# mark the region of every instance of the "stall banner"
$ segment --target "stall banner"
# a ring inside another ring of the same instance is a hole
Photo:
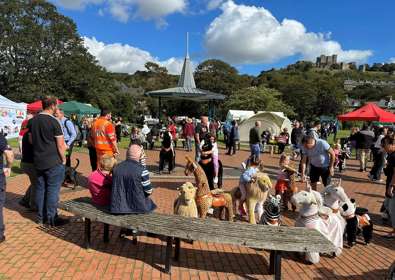
[[[26,111],[17,109],[5,108],[0,108],[0,132],[2,132],[6,134],[6,138],[14,138],[18,137],[22,122],[26,117]]]

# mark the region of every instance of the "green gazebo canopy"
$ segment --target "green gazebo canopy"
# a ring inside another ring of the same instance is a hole
[[[80,116],[82,115],[86,115],[99,114],[100,110],[90,105],[82,103],[75,101],[70,101],[64,103],[58,106],[64,111],[64,113],[67,115],[75,114]]]

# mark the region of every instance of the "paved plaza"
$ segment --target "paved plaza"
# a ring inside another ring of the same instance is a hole
[[[165,243],[159,239],[141,236],[137,245],[133,245],[132,240],[119,238],[119,228],[110,227],[110,243],[106,244],[102,242],[102,225],[93,223],[92,248],[88,251],[82,248],[84,224],[78,217],[71,216],[72,222],[66,226],[55,229],[40,228],[34,223],[35,215],[19,205],[18,201],[28,187],[28,178],[23,174],[8,180],[5,210],[6,232],[7,241],[0,245],[0,279],[187,279],[193,280],[218,279],[274,279],[268,272],[269,253],[264,251],[260,251],[250,248],[200,242],[191,244],[183,243],[179,262],[174,263],[171,276],[161,273],[164,267]],[[307,265],[295,254],[285,254],[283,262],[283,279],[317,279],[372,280],[383,279],[388,268],[395,259],[395,242],[384,238],[391,228],[382,224],[379,210],[384,197],[384,185],[372,183],[367,180],[367,174],[358,172],[358,163],[352,159],[348,165],[348,170],[342,174],[344,188],[349,196],[355,198],[359,206],[368,208],[375,226],[372,243],[367,246],[359,244],[351,249],[344,248],[342,256],[335,258],[323,257],[318,265]],[[155,187],[153,199],[158,206],[158,211],[164,213],[172,213],[173,202],[177,195],[176,188],[190,178],[182,178],[185,152],[177,150],[176,172],[169,177],[156,175],[153,171],[153,180]],[[225,168],[225,175],[233,179],[225,181],[225,188],[229,189],[237,185],[240,162],[248,156],[247,151],[240,151],[236,156],[226,156],[224,150],[220,150],[220,156]],[[65,200],[90,195],[86,188],[80,187],[75,190],[62,188],[61,200]],[[264,154],[265,169],[274,179],[279,155]],[[78,157],[81,161],[80,169],[81,177],[86,177],[89,173],[89,161],[86,153],[75,153],[73,157]],[[154,171],[158,158],[158,151],[148,151],[150,169]],[[286,212],[283,219],[287,225],[293,225],[296,213]],[[70,216],[69,212],[60,212],[61,215]]]

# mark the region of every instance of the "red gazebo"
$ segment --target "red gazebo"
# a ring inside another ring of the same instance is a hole
[[[40,100],[38,100],[34,102],[27,105],[27,111],[31,113],[36,113],[42,110],[42,101]],[[57,101],[58,105],[63,103],[64,102],[58,99]]]
[[[384,122],[395,123],[395,114],[392,113],[384,110],[379,107],[374,103],[368,103],[363,106],[359,108],[354,111],[341,115],[337,116],[338,120],[343,121],[373,121]]]

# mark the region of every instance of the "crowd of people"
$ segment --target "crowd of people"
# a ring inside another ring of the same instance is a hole
[[[150,197],[153,191],[146,165],[145,149],[153,149],[157,141],[161,139],[159,158],[159,172],[163,172],[166,164],[170,173],[174,168],[177,144],[182,138],[183,150],[190,152],[195,148],[195,160],[201,164],[208,178],[210,189],[222,186],[220,175],[222,166],[219,156],[218,136],[222,132],[226,148],[226,155],[232,155],[236,153],[240,137],[237,120],[223,124],[215,120],[211,121],[207,116],[202,116],[199,121],[189,118],[184,119],[179,127],[174,120],[170,119],[166,126],[156,125],[150,128],[145,124],[141,129],[133,127],[130,133],[130,141],[125,160],[118,164],[116,159],[120,152],[118,145],[122,136],[122,118],[112,119],[111,111],[102,108],[100,116],[93,118],[85,117],[79,120],[80,125],[76,126],[77,120],[66,118],[57,105],[56,98],[48,96],[42,100],[43,110],[26,123],[21,141],[21,167],[29,177],[30,185],[19,204],[37,212],[37,223],[54,227],[62,225],[69,221],[58,216],[57,207],[61,185],[66,181],[64,169],[70,167],[72,151],[79,134],[83,143],[87,144],[92,172],[87,180],[93,203],[105,207],[113,214],[144,213],[152,211],[157,207]],[[364,124],[361,130],[353,128],[349,138],[335,141],[332,147],[326,140],[331,133],[336,140],[337,126],[329,124],[322,125],[317,121],[306,129],[302,122],[294,121],[291,133],[284,128],[279,135],[273,137],[268,129],[263,128],[260,120],[249,131],[250,157],[241,163],[243,168],[240,178],[241,201],[239,205],[239,214],[244,215],[245,186],[254,179],[262,164],[261,155],[267,145],[274,139],[278,146],[280,155],[279,172],[275,193],[282,195],[285,201],[289,201],[292,186],[289,182],[292,174],[297,174],[302,181],[309,179],[313,189],[317,190],[317,183],[321,180],[323,185],[329,185],[336,169],[341,172],[344,168],[346,159],[345,154],[349,157],[352,149],[356,149],[361,172],[367,171],[367,162],[371,153],[374,163],[368,175],[371,181],[380,181],[383,170],[386,176],[386,198],[382,208],[385,218],[390,219],[395,226],[395,178],[394,174],[395,162],[395,138],[392,130],[384,127],[371,128]],[[0,232],[0,242],[4,241],[4,227],[2,213],[5,197],[5,178],[9,175],[14,155],[4,136],[0,134]],[[299,166],[294,169],[292,160],[299,160]],[[388,237],[395,238],[395,227]],[[287,154],[286,147],[290,144],[291,153]],[[7,163],[3,166],[3,154]]]
[[[78,132],[74,120],[65,117],[63,112],[58,108],[56,98],[48,96],[42,99],[42,111],[28,120],[21,142],[21,167],[30,178],[30,185],[20,202],[22,206],[26,207],[37,213],[37,224],[55,227],[67,224],[68,220],[60,217],[57,211],[60,189],[65,180],[65,170],[71,165],[71,156]],[[116,165],[116,159],[119,154],[117,139],[117,126],[121,119],[113,121],[111,111],[102,108],[100,116],[91,119],[85,118],[81,122],[89,152],[92,173],[89,177],[88,183],[94,203],[107,207],[111,213],[143,213],[151,211],[157,207],[149,197],[153,190],[145,164],[145,157],[144,150],[140,142],[131,142],[126,154],[126,160]],[[4,136],[0,134],[0,191],[0,241],[4,240],[4,227],[2,213],[5,197],[5,177],[10,175],[10,170],[13,159],[13,154]],[[7,164],[3,167],[3,155],[5,155]]]

